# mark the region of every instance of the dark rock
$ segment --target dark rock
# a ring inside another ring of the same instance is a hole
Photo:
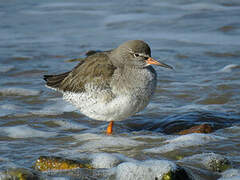
[[[206,124],[202,124],[200,125],[194,126],[188,129],[180,131],[178,134],[182,135],[194,133],[209,133],[213,132],[212,127],[210,125]]]

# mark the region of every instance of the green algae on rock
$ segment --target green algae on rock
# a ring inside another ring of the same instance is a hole
[[[64,170],[72,170],[80,168],[94,169],[93,168],[89,163],[83,162],[83,163],[79,161],[74,160],[66,159],[60,157],[56,157],[50,156],[51,157],[44,156],[40,156],[36,161],[35,166],[34,164],[34,169],[35,169],[39,171],[47,171]]]

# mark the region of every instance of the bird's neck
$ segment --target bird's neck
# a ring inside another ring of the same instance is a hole
[[[115,73],[114,76],[112,83],[116,89],[120,92],[120,91],[128,93],[129,91],[129,89],[140,89],[143,87],[147,86],[148,82],[148,80],[152,80],[150,79],[155,77],[151,77],[151,74],[148,69],[144,68],[141,69],[126,67],[122,68],[118,68]]]

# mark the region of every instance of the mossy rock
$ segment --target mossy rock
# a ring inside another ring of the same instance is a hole
[[[231,162],[226,158],[220,155],[216,154],[214,156],[208,157],[204,159],[203,163],[206,168],[216,172],[222,172],[232,167]]]
[[[44,156],[40,156],[36,161],[35,166],[34,164],[34,169],[40,171],[48,171],[65,170],[72,170],[80,168],[94,169],[93,168],[90,164],[86,162],[82,162],[74,160],[66,159],[60,157],[56,157],[50,156],[51,157]]]
[[[227,158],[222,155],[213,153],[200,153],[202,154],[198,154],[188,157],[184,158],[179,162],[184,162],[194,166],[200,166],[201,168],[205,168],[211,171],[218,172],[222,172],[232,167],[231,163]]]

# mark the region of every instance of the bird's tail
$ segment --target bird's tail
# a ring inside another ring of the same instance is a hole
[[[46,81],[46,85],[51,88],[55,89],[59,89],[60,86],[62,81],[67,77],[70,72],[65,72],[67,73],[64,73],[56,75],[44,75],[43,79]]]

